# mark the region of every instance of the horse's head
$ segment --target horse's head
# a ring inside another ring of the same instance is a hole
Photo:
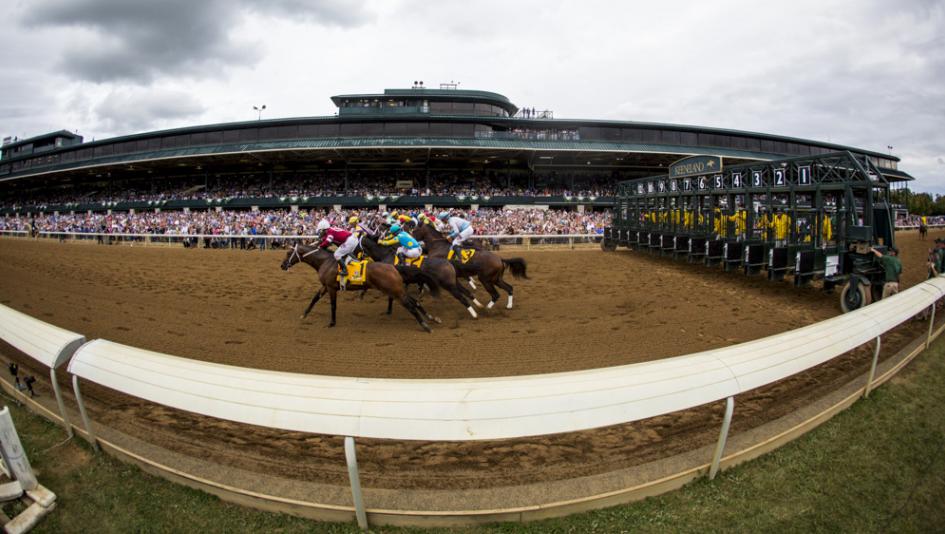
[[[301,256],[298,249],[299,247],[298,242],[292,246],[292,247],[288,249],[286,257],[280,266],[282,270],[286,271],[295,264],[301,261]]]

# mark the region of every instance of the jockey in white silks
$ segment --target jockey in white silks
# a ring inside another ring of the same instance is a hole
[[[446,224],[450,231],[446,238],[453,238],[451,249],[454,250],[454,258],[459,259],[463,242],[470,238],[474,234],[474,230],[471,224],[466,220],[460,217],[454,216],[451,217],[447,211],[443,211],[438,214],[438,219]]]

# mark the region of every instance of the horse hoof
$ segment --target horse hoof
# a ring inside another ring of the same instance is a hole
[[[478,307],[478,308],[482,308],[484,306],[477,300],[479,299],[473,299],[473,301],[474,305]]]
[[[424,323],[421,324],[421,325],[424,330],[428,333],[432,333],[432,330],[428,324]]]
[[[442,320],[438,317],[433,317],[432,319],[435,323],[440,324],[442,324]]]
[[[495,303],[495,301],[491,301],[487,304],[486,308],[488,309],[492,309],[494,307]]]

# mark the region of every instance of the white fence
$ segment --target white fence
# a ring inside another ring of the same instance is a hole
[[[651,362],[576,372],[496,378],[433,380],[378,379],[294,374],[215,364],[152,352],[103,340],[88,341],[75,352],[69,364],[76,398],[90,439],[96,441],[81,398],[80,378],[148,401],[221,419],[280,429],[344,436],[357,520],[366,529],[367,518],[360,492],[354,438],[365,437],[404,440],[442,440],[459,441],[512,438],[577,431],[630,422],[726,399],[726,412],[709,475],[714,478],[724,449],[736,395],[797,374],[875,339],[873,366],[864,391],[869,392],[879,352],[879,336],[930,308],[929,338],[934,320],[934,303],[945,296],[945,277],[929,280],[889,298],[847,314],[778,335],[725,348]],[[0,306],[0,318],[15,317],[21,325],[0,329],[1,337],[48,366],[61,341],[36,345],[23,340],[27,338],[70,340],[82,336],[64,331]]]

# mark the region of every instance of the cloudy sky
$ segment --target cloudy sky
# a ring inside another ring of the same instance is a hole
[[[461,88],[489,90],[505,94],[518,105],[553,110],[557,118],[591,118],[683,123],[765,132],[835,142],[901,156],[900,168],[918,178],[914,189],[945,194],[945,2],[935,0],[868,1],[799,0],[775,3],[727,0],[700,1],[398,0],[8,0],[4,5],[4,30],[0,35],[0,135],[29,136],[60,129],[76,130],[88,140],[163,128],[257,118],[252,106],[267,104],[263,117],[332,115],[331,95],[409,86],[417,79],[429,86],[456,80]]]

